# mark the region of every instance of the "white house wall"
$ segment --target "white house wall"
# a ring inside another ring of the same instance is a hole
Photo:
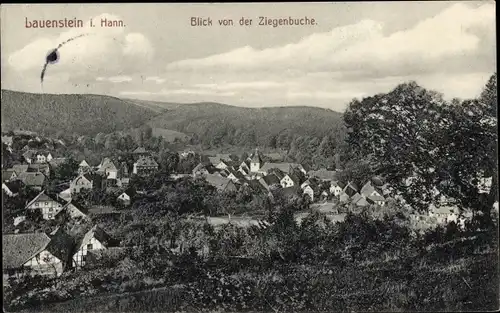
[[[84,256],[86,256],[89,250],[97,250],[106,249],[106,247],[101,244],[98,240],[93,237],[92,236],[91,240],[84,244],[80,250],[76,253],[73,256],[73,266],[77,267],[81,267],[85,265],[85,260],[83,260]],[[88,244],[92,244],[92,249],[88,249]]]

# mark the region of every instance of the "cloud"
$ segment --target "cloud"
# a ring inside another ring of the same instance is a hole
[[[130,76],[114,76],[110,77],[97,77],[96,80],[99,81],[106,81],[110,82],[115,83],[129,82],[133,80]]]
[[[477,8],[471,8],[464,4],[455,4],[433,17],[423,21],[409,29],[384,35],[382,23],[371,20],[365,20],[355,24],[335,28],[328,33],[316,33],[304,38],[298,42],[277,47],[260,50],[247,46],[219,54],[197,59],[187,59],[171,63],[167,66],[167,70],[197,71],[201,70],[220,71],[264,71],[294,69],[304,72],[326,71],[342,73],[342,77],[382,77],[388,75],[405,75],[409,73],[417,73],[421,74],[434,72],[437,66],[446,71],[468,72],[471,64],[464,64],[464,58],[477,65],[490,66],[495,54],[495,4],[485,4]],[[483,56],[478,60],[473,60],[479,56]]]
[[[140,33],[127,33],[124,28],[102,28],[98,26],[91,28],[89,19],[84,28],[74,28],[64,32],[56,37],[39,38],[9,56],[8,63],[11,68],[17,71],[39,71],[45,62],[47,53],[69,38],[82,34],[88,34],[66,44],[59,49],[60,59],[58,63],[49,66],[48,73],[71,72],[77,75],[83,73],[94,75],[101,73],[119,73],[127,71],[133,71],[141,68],[150,61],[154,54],[154,50],[148,39]],[[102,14],[92,18],[94,25],[104,18],[117,20],[121,18],[110,14]]]
[[[222,97],[232,96],[236,95],[236,92],[220,92],[211,90],[207,90],[192,88],[185,89],[163,89],[159,91],[140,91],[142,90],[134,91],[123,91],[119,94],[129,96],[134,95],[163,96],[168,95],[192,95],[215,96],[224,96]]]
[[[271,81],[249,81],[247,82],[243,82],[221,83],[213,83],[195,84],[194,86],[198,88],[216,90],[233,90],[250,89],[265,90],[270,89],[290,87],[290,86],[295,84],[291,82],[288,83]]]
[[[166,80],[166,79],[158,77],[159,76],[148,76],[150,77],[146,77],[145,81],[152,81],[157,83],[158,84],[164,83]]]

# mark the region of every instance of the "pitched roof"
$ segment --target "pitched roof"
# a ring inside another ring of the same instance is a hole
[[[28,186],[43,186],[43,185],[45,181],[46,177],[43,173],[39,172],[24,172],[20,174],[19,174],[18,178],[23,181],[24,184]]]
[[[60,198],[61,198],[66,201],[71,201],[71,188],[68,188],[62,191],[58,194]]]
[[[337,179],[336,174],[338,173],[335,171],[330,171],[323,168],[316,171],[309,171],[308,173],[310,177],[316,177],[321,180],[328,180],[333,181]]]
[[[349,187],[356,191],[356,192],[360,190],[359,189],[356,184],[352,183],[354,182],[349,182],[344,188],[344,189],[348,187]]]
[[[149,157],[143,157],[145,156],[141,157],[135,162],[136,167],[137,166],[146,166],[157,167],[158,165],[156,161],[153,158]]]
[[[2,182],[9,180],[10,180],[13,174],[16,176],[17,176],[17,173],[12,169],[8,169],[6,170],[2,170]]]
[[[262,158],[260,153],[258,149],[256,148],[254,153],[250,156],[251,162],[258,163],[262,163]]]
[[[285,175],[287,176],[293,181],[294,185],[298,185],[300,183],[300,179],[294,174],[289,174]]]
[[[210,174],[217,172],[217,170],[212,164],[208,164],[200,163],[193,169],[193,172],[196,172],[202,169],[206,169]]]
[[[126,194],[130,197],[132,197],[136,194],[136,190],[133,188],[127,188],[127,189],[122,192]]]
[[[45,163],[33,163],[28,165],[28,172],[32,172],[43,171],[49,170],[49,164]]]
[[[18,180],[14,180],[4,183],[4,184],[13,194],[17,193],[21,190],[24,185],[24,184],[22,181]]]
[[[28,165],[26,164],[17,164],[12,166],[12,170],[13,170],[18,174],[25,172],[29,171],[28,170]]]
[[[90,165],[84,160],[80,162],[79,167],[90,167]]]
[[[2,142],[7,144],[8,145],[12,144],[13,142],[13,137],[11,136],[1,136],[1,140]]]
[[[208,183],[213,186],[219,190],[224,191],[228,184],[232,183],[232,180],[218,175],[212,174],[210,174],[205,176],[205,178]]]
[[[81,248],[90,242],[91,239],[94,238],[100,242],[103,246],[107,247],[111,245],[114,241],[112,238],[99,227],[96,225],[90,229],[83,237],[77,246],[76,252],[77,251],[81,249]]]
[[[373,202],[378,201],[385,201],[385,198],[382,196],[374,195],[370,195],[372,196],[368,196],[367,199],[373,201]]]
[[[230,174],[233,174],[237,179],[241,180],[245,180],[245,178],[243,174],[241,172],[237,171],[233,168],[230,167],[225,170]]]
[[[25,206],[28,207],[32,204],[38,201],[53,201],[60,202],[45,193],[45,190],[44,190],[42,191]]]
[[[359,200],[363,198],[363,196],[361,194],[357,193],[355,193],[351,198],[351,202],[354,203],[358,202]]]
[[[269,186],[276,184],[280,184],[280,180],[278,176],[274,174],[269,174],[271,175],[267,175],[261,178],[265,183]]]
[[[98,167],[98,172],[103,172],[106,170],[117,170],[117,169],[113,162],[110,158],[106,157],[107,158],[104,158]]]
[[[23,153],[23,157],[26,159],[30,159],[34,157],[32,156],[35,156],[36,152],[35,150],[27,150],[27,151]]]
[[[44,250],[51,240],[46,234],[41,232],[42,233],[35,233],[15,234],[3,235],[2,238],[3,263],[4,269],[14,269],[20,267],[38,253]]]
[[[381,195],[383,194],[383,192],[380,188],[373,185],[371,181],[369,181],[361,188],[360,193],[365,196],[369,196],[372,192],[376,191],[377,192]]]
[[[131,153],[137,154],[141,154],[148,153],[144,147],[138,147]]]
[[[273,163],[269,162],[271,163],[265,163],[261,168],[259,171],[263,172],[267,172],[271,169],[275,168],[279,169],[283,172],[286,173],[290,173],[292,169],[301,165],[294,163]]]
[[[259,181],[255,180],[248,180],[244,183],[246,184],[253,190],[256,192],[267,192],[267,190]]]
[[[70,213],[73,211],[77,212],[75,213],[80,213],[84,215],[87,215],[89,212],[89,210],[80,204],[74,201],[70,200],[69,202],[64,205],[62,209],[57,215],[61,214],[61,212],[66,212]]]

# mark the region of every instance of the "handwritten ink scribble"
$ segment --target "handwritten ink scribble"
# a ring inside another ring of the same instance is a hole
[[[43,82],[47,68],[48,65],[56,63],[59,59],[59,55],[58,50],[59,49],[66,44],[78,38],[83,37],[88,35],[90,34],[83,34],[70,38],[65,41],[61,43],[53,50],[47,55],[45,64],[44,65],[40,75],[41,83],[43,86]]]

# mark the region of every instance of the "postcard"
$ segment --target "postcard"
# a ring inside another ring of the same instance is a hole
[[[8,4],[1,5],[2,251],[5,312],[391,312],[494,311],[499,309],[497,80],[496,67],[496,5],[494,1],[379,1],[375,2],[249,3]]]

